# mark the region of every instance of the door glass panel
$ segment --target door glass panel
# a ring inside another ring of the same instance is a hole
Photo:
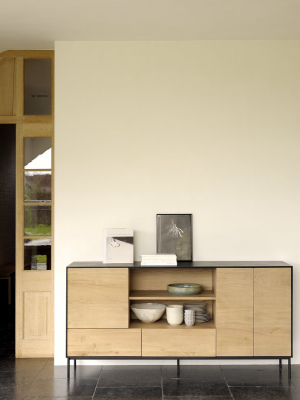
[[[51,115],[51,59],[24,59],[24,115]]]
[[[51,238],[43,238],[39,239],[24,239],[24,270],[51,270]]]
[[[29,137],[24,139],[24,169],[51,169],[51,138],[35,138]]]
[[[45,202],[51,201],[51,171],[46,172],[44,171],[29,171],[25,172],[24,179],[24,202],[32,202],[36,201]]]
[[[24,206],[24,235],[26,236],[47,235],[51,235],[51,206],[45,206],[36,205],[32,206]]]

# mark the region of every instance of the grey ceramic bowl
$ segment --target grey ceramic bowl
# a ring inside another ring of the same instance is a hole
[[[167,289],[170,294],[177,295],[187,296],[190,295],[196,295],[200,293],[202,289],[202,285],[198,284],[190,283],[176,283],[172,284],[168,284]]]

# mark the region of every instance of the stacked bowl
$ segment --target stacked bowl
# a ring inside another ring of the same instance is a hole
[[[184,310],[194,310],[195,312],[195,322],[198,323],[202,323],[210,321],[210,315],[207,313],[206,308],[206,303],[202,302],[196,302],[192,303],[184,304]]]

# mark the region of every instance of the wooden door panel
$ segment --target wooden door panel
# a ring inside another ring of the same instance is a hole
[[[128,328],[129,324],[129,272],[128,268],[68,268],[68,328]]]
[[[241,357],[244,356],[253,356],[253,268],[218,268],[216,275],[216,318],[217,336],[217,356]]]
[[[0,60],[0,116],[13,116],[14,89],[14,65],[15,61],[14,58],[4,58]]]
[[[50,325],[50,312],[51,292],[24,292],[24,302],[23,300],[24,308],[24,339],[34,339],[38,338],[43,339],[48,339],[51,334]]]
[[[287,268],[258,268],[254,270],[254,356],[291,356],[291,269]]]

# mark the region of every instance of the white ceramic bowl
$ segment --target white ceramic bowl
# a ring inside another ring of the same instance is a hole
[[[165,311],[166,307],[164,304],[154,303],[138,303],[140,304],[135,304],[131,305],[131,309],[139,320],[145,323],[152,323],[156,321],[161,318]]]

